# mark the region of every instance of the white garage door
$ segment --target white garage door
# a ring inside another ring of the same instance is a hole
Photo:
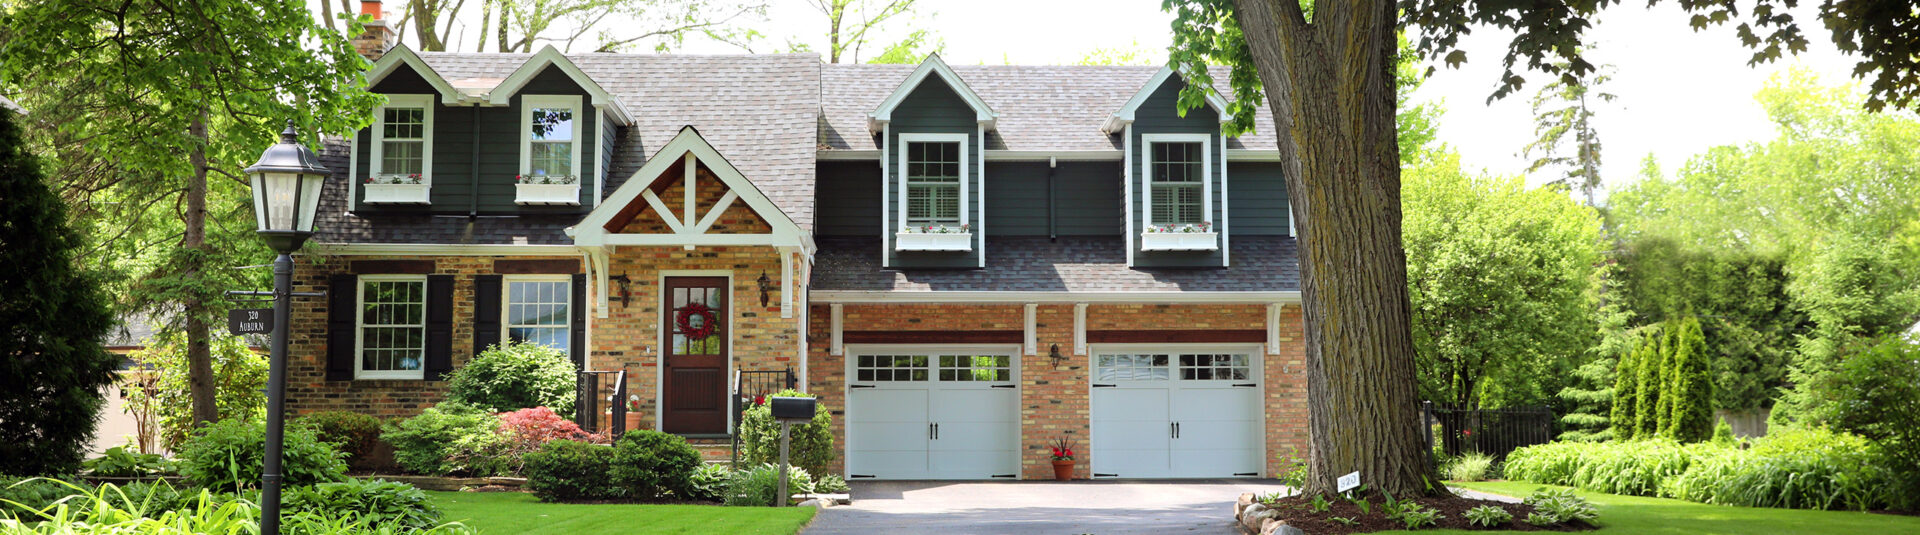
[[[1262,468],[1263,428],[1257,352],[1190,352],[1130,351],[1096,354],[1092,388],[1091,470],[1096,478],[1204,478],[1257,476]]]
[[[1014,478],[1018,473],[1018,386],[1016,350],[988,351],[914,349],[858,352],[849,351],[847,430],[847,468],[849,477],[863,479],[963,479]]]

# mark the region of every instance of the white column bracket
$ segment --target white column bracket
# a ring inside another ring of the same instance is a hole
[[[1088,354],[1088,350],[1086,342],[1087,313],[1088,307],[1088,303],[1076,303],[1074,310],[1075,318],[1073,343],[1076,355],[1084,355]]]
[[[843,336],[843,304],[834,303],[830,305],[830,354],[836,356],[840,356],[845,354]]]
[[[1285,305],[1280,303],[1269,303],[1267,307],[1266,327],[1267,353],[1271,355],[1276,355],[1280,353],[1280,317]]]
[[[1024,355],[1037,355],[1037,323],[1036,319],[1037,313],[1037,303],[1028,303],[1024,305]]]
[[[781,288],[781,318],[794,318],[793,296],[794,280],[792,260],[795,253],[791,247],[778,247],[781,260],[780,264],[781,276],[780,280]]]

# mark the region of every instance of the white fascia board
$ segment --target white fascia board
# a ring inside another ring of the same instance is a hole
[[[976,114],[976,122],[982,127],[988,129],[993,128],[997,115],[935,52],[919,65],[874,111],[869,113],[869,131],[878,132],[891,120],[891,114],[903,100],[927,78],[931,75],[937,75],[957,94],[963,99]]]
[[[810,234],[800,229],[792,219],[732,165],[691,126],[687,126],[662,147],[579,223],[567,230],[578,246],[617,245],[738,245],[761,244],[802,246],[809,254],[816,249]],[[771,234],[757,235],[669,234],[617,234],[606,231],[604,226],[624,208],[640,199],[640,195],[652,185],[653,181],[689,153],[701,163],[706,165],[723,184],[765,220],[773,230]],[[666,239],[669,243],[654,243]]]
[[[1262,304],[1299,302],[1301,294],[1297,291],[1188,292],[1182,291],[1097,292],[946,291],[849,291],[813,290],[810,296],[811,302],[832,304],[943,303],[1128,303],[1151,304]]]
[[[437,90],[443,104],[450,106],[462,105],[464,93],[454,87],[405,44],[401,43],[391,49],[365,73],[367,88],[376,85],[403,65],[410,67]]]
[[[1112,114],[1103,125],[1102,131],[1109,134],[1118,132],[1134,121],[1138,108],[1174,74],[1172,68],[1163,66],[1153,77],[1149,79],[1123,107]],[[1209,91],[1206,97],[1207,102],[1218,114],[1222,123],[1228,122],[1229,118],[1226,108],[1228,102],[1215,91]]]
[[[407,255],[456,256],[577,256],[581,251],[573,245],[489,244],[395,244],[373,243],[345,243],[339,244],[315,243],[310,247],[315,254],[341,256]]]
[[[1004,150],[991,149],[982,151],[986,161],[1122,161],[1123,150],[1070,150],[1056,151],[1034,150]],[[881,150],[818,150],[815,158],[820,161],[871,161],[881,159]]]
[[[1280,162],[1281,158],[1278,149],[1225,149],[1224,154],[1231,162]]]
[[[558,68],[592,96],[592,105],[604,109],[619,125],[632,125],[632,116],[618,98],[581,70],[557,48],[549,44],[531,57],[486,95],[487,103],[493,106],[507,106],[511,104],[511,98],[536,76],[548,66]]]

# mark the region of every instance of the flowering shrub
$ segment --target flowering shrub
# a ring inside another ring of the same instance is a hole
[[[1145,227],[1145,233],[1201,233],[1212,232],[1210,221],[1203,221],[1196,224],[1175,224],[1153,225]]]
[[[411,174],[385,174],[370,176],[365,181],[366,184],[418,184],[422,183],[422,175],[417,173]]]
[[[970,224],[962,224],[957,226],[936,225],[908,226],[903,229],[903,233],[934,234],[965,234],[970,232]]]
[[[570,175],[516,175],[515,179],[517,184],[534,185],[567,185],[574,184],[578,181],[577,177]]]

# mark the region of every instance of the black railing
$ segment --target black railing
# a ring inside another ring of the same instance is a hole
[[[577,371],[576,402],[576,411],[574,422],[584,431],[597,434],[612,430],[608,436],[613,439],[624,433],[626,405],[626,374],[624,367],[617,371]],[[611,392],[602,393],[603,375],[615,375]],[[598,417],[602,412],[603,403],[611,416],[604,427]]]
[[[744,411],[763,397],[778,393],[783,390],[797,388],[798,377],[790,369],[761,371],[736,371],[731,399],[733,422],[731,436],[733,460],[737,463],[740,435],[740,425]]]
[[[1553,439],[1555,416],[1550,407],[1522,407],[1506,409],[1468,409],[1449,405],[1423,402],[1424,418],[1429,430],[1436,424],[1440,426],[1439,442],[1442,450],[1449,457],[1471,452],[1483,453],[1501,459],[1517,448],[1549,442]]]

